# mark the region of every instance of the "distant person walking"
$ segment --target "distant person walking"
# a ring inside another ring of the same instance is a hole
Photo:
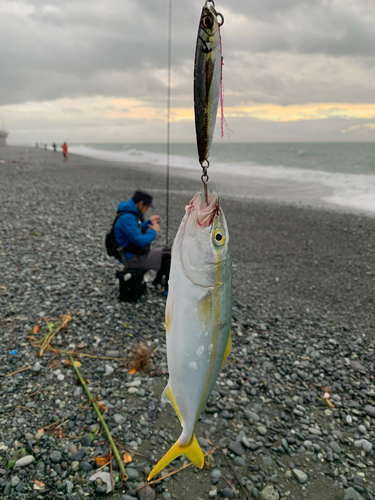
[[[45,144],[44,147],[45,150],[47,150],[47,144]]]
[[[66,142],[65,141],[61,147],[63,152],[63,153],[64,160],[62,161],[67,162],[68,160],[68,146]]]
[[[38,148],[38,143],[36,141],[35,147]]]
[[[53,149],[56,154],[57,148],[56,143],[53,143]]]

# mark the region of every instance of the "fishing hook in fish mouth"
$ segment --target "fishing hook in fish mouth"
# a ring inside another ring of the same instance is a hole
[[[201,164],[202,170],[203,168],[203,173],[201,177],[204,187],[205,200],[207,207],[208,205],[208,194],[207,185],[209,178],[207,171],[210,165],[209,161],[207,160],[204,160]],[[207,164],[205,166],[204,163],[206,161]]]

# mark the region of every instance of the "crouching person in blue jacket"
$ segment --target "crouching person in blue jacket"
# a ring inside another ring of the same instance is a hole
[[[148,220],[144,221],[144,216],[150,207],[154,208],[152,204],[153,196],[145,190],[137,190],[131,199],[126,202],[124,201],[119,204],[117,209],[118,217],[114,225],[114,237],[119,246],[123,247],[128,265],[130,269],[154,270],[158,271],[155,279],[153,283],[156,286],[161,283],[163,276],[165,276],[165,287],[164,294],[167,295],[168,291],[168,284],[171,258],[170,249],[150,249],[150,244],[155,240],[160,229],[159,223],[162,218],[158,215],[152,215]]]

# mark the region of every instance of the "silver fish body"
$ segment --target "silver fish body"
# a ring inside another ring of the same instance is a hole
[[[195,121],[196,132],[199,160],[201,164],[208,159],[210,149],[214,132],[221,85],[222,63],[218,17],[222,16],[216,12],[214,7],[205,5],[202,10],[198,32],[196,47],[194,70],[194,99]]]
[[[169,382],[163,394],[173,405],[180,420],[183,430],[179,439],[150,474],[149,479],[159,472],[171,461],[183,453],[198,466],[203,466],[204,461],[203,456],[194,434],[195,425],[211,393],[231,345],[230,332],[232,301],[232,261],[228,229],[217,195],[213,193],[209,194],[207,207],[203,193],[199,193],[191,200],[174,242],[166,314],[167,348],[169,375]]]

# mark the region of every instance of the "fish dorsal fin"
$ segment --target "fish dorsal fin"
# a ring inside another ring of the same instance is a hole
[[[221,367],[221,370],[231,350],[232,345],[231,336],[231,332],[229,332],[229,335],[223,360]]]
[[[163,392],[161,398],[163,402],[166,402],[170,403],[173,407],[180,421],[181,425],[183,425],[183,422],[181,414],[176,402],[171,388],[169,383],[168,383]]]
[[[209,291],[203,298],[198,300],[198,316],[200,323],[201,331],[203,332],[207,331],[211,321],[212,313],[212,301],[211,292]]]

